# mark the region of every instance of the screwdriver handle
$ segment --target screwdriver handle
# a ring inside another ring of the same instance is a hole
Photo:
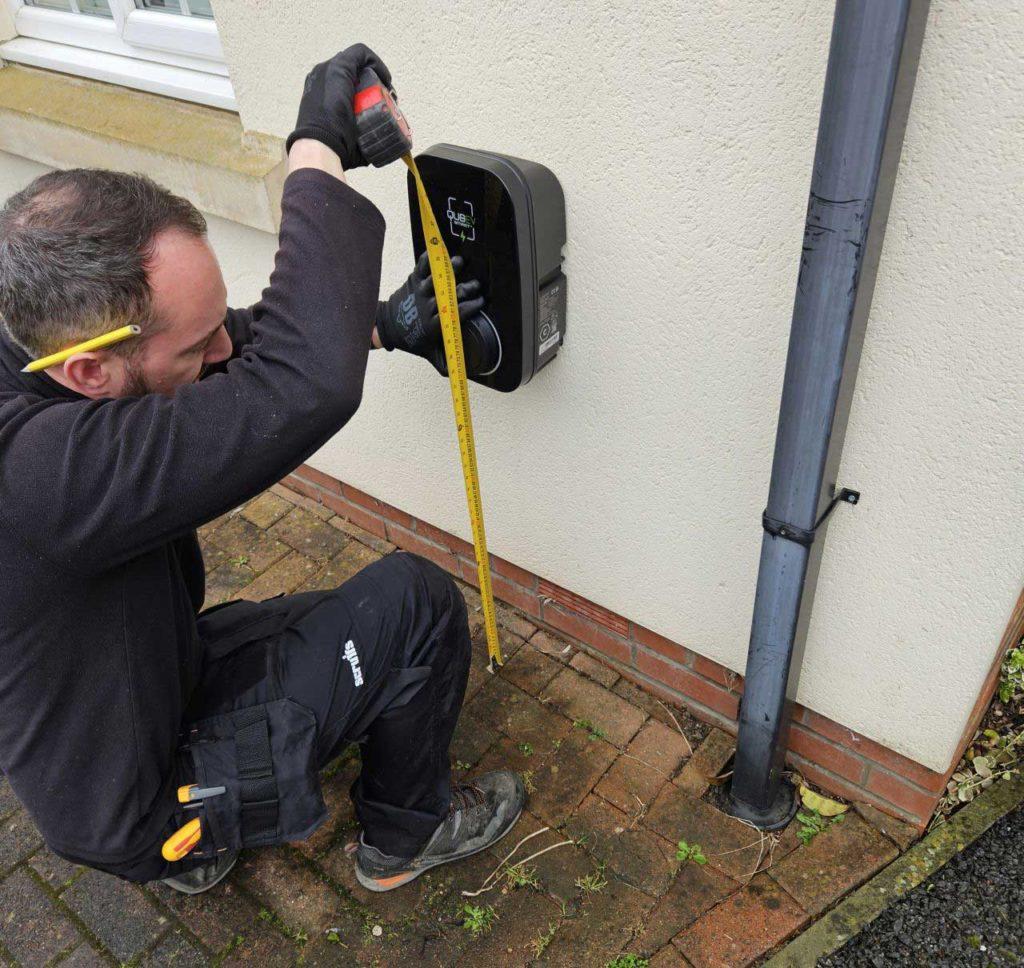
[[[179,861],[195,848],[202,836],[200,819],[198,817],[190,820],[169,837],[163,844],[161,853],[166,861]]]

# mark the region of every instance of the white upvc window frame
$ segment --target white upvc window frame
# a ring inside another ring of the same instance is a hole
[[[0,45],[0,59],[88,77],[231,110],[237,107],[214,20],[137,8],[133,0],[109,0],[112,18],[74,13],[27,5],[23,0],[0,0],[7,3],[14,19],[17,37]]]

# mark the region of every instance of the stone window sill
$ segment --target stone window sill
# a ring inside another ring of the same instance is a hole
[[[21,66],[7,66],[0,70],[0,150],[56,168],[100,167],[145,173],[172,191],[190,198],[204,212],[268,232],[278,231],[281,192],[286,171],[283,142],[271,136],[244,132],[237,114],[99,82]]]

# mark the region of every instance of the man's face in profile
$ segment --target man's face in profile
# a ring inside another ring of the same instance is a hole
[[[205,367],[226,360],[233,350],[224,323],[226,312],[226,287],[216,258],[206,238],[197,238],[175,228],[159,234],[155,240],[147,276],[151,291],[154,318],[159,320],[158,329],[145,339],[138,352],[122,359],[123,371],[118,396],[139,396],[148,393],[171,395],[177,387],[197,381]]]

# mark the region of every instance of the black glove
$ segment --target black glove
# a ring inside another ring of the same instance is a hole
[[[340,158],[344,169],[366,166],[367,162],[359,149],[354,112],[354,102],[357,81],[363,69],[372,68],[385,86],[391,87],[391,73],[372,50],[363,44],[356,44],[337,54],[328,61],[319,64],[308,74],[300,104],[295,129],[287,139],[287,150],[298,139],[307,138],[319,141],[334,151]]]
[[[383,347],[389,350],[398,349],[426,359],[443,375],[447,376],[442,333],[428,255],[424,251],[406,282],[385,302],[379,302],[376,319],[377,333]],[[456,293],[461,324],[464,334],[467,322],[483,308],[485,301],[480,294],[481,287],[477,280],[458,281],[458,276],[465,263],[460,255],[451,259],[457,282]]]

